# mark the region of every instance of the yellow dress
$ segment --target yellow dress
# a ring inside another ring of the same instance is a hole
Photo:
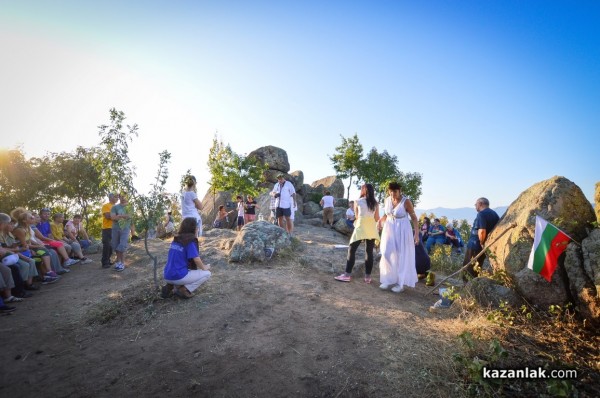
[[[374,212],[368,209],[366,201],[366,198],[360,198],[357,203],[358,211],[355,223],[355,227],[349,243],[350,245],[354,242],[363,240],[374,239],[379,243],[379,235],[374,217]]]

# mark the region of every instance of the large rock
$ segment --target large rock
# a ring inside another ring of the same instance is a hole
[[[265,164],[267,164],[269,169],[276,170],[286,173],[290,170],[290,166],[287,155],[286,151],[280,148],[273,146],[266,146],[257,149],[248,154],[248,157],[253,157]]]
[[[336,222],[334,222],[334,226],[333,226],[335,230],[347,236],[351,236],[353,232],[354,228],[348,226],[346,222],[345,218],[341,219],[340,219]]]
[[[553,304],[563,304],[578,296],[577,292],[570,292],[568,276],[564,269],[563,263],[559,261],[559,269],[554,274],[550,283],[526,267],[533,243],[535,231],[535,218],[536,214],[553,223],[579,242],[587,235],[586,229],[595,218],[592,207],[579,187],[564,177],[553,177],[553,178],[537,183],[522,193],[510,206],[488,238],[488,242],[498,241],[490,248],[494,255],[489,260],[494,269],[504,270],[512,279],[518,292],[530,303],[543,307]],[[502,235],[515,222],[516,227]]]
[[[334,225],[339,219],[345,220],[346,213],[347,209],[342,207],[334,207],[334,212],[333,217]],[[322,220],[323,216],[323,211],[322,209],[316,213],[315,216],[316,217]]]
[[[597,324],[600,324],[600,298],[597,293],[600,292],[600,229],[596,229],[591,232],[590,236],[582,241],[581,247],[573,243],[569,244],[566,253],[564,265],[568,280],[571,293],[575,295],[574,299],[578,304],[578,309],[583,317]]]
[[[314,181],[311,185],[311,193],[318,194],[322,196],[326,190],[330,191],[331,195],[334,197],[344,197],[344,184],[340,179],[335,176],[330,176]]]
[[[297,193],[304,195],[303,189],[304,185],[304,175],[302,171],[298,170],[293,172],[289,173],[290,179],[291,177],[290,181],[292,182]]]
[[[313,217],[317,217],[317,215],[316,215],[321,209],[320,205],[314,202],[310,201],[303,203],[303,213],[306,217],[310,218]],[[322,213],[321,216],[322,218]]]
[[[242,228],[234,242],[229,255],[230,262],[243,262],[247,263],[258,262],[263,262],[267,259],[265,253],[265,248],[274,248],[276,253],[291,246],[291,241],[288,234],[281,228],[266,221],[258,221],[247,224]]]
[[[510,288],[506,287],[491,279],[483,277],[480,277],[473,279],[465,286],[465,290],[480,306],[487,307],[499,308],[501,303],[508,303],[512,308],[517,308],[522,304],[522,300],[516,292]]]
[[[220,205],[235,204],[233,197],[233,193],[229,191],[220,191],[215,194],[209,189],[202,200],[202,210],[200,212],[203,224],[203,230],[208,230],[212,228],[212,225],[216,217]],[[231,228],[235,225],[237,214],[234,212],[230,213],[228,217],[229,221],[227,228]],[[235,209],[235,206],[226,207],[227,212]]]

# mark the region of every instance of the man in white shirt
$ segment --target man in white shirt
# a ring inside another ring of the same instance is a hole
[[[330,191],[325,191],[325,195],[321,198],[320,205],[322,206],[323,210],[322,226],[325,227],[328,223],[332,229],[333,227],[334,206],[335,200],[331,195]]]
[[[276,176],[278,181],[275,185],[270,195],[276,199],[276,215],[280,227],[290,234],[292,230],[290,217],[292,208],[296,207],[296,192],[291,182],[285,180],[284,175],[280,173]]]

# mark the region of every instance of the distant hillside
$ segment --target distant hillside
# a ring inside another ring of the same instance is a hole
[[[471,224],[475,218],[477,213],[474,207],[453,208],[449,208],[437,207],[439,208],[427,209],[414,209],[419,218],[422,213],[428,214],[432,213],[439,217],[445,216],[451,220],[460,220],[465,219]],[[502,206],[493,208],[498,214],[501,217],[506,211],[508,206]]]

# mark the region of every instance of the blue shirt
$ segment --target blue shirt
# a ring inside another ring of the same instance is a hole
[[[44,237],[48,237],[50,235],[51,231],[51,229],[49,221],[44,221],[46,222],[41,222],[37,224],[37,228]]]
[[[188,272],[188,261],[196,257],[199,257],[198,249],[195,242],[192,241],[185,247],[176,242],[172,242],[168,254],[167,262],[164,271],[164,279],[175,281],[184,278]]]
[[[466,247],[469,249],[482,250],[481,243],[479,239],[478,232],[479,229],[485,229],[488,236],[492,229],[495,227],[499,220],[498,214],[494,210],[487,208],[478,212],[472,227],[470,237]]]

